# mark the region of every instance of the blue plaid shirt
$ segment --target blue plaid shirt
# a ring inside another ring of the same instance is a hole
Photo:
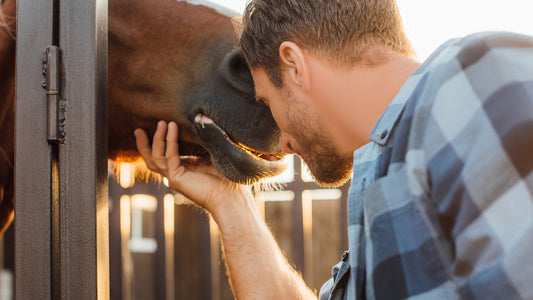
[[[321,288],[320,299],[533,299],[533,38],[509,33],[481,33],[448,42],[439,48],[407,81],[381,117],[370,136],[372,142],[354,152],[354,167],[348,214],[350,249],[333,269],[333,277]]]

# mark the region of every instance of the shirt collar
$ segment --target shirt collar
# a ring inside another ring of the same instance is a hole
[[[371,133],[369,137],[372,141],[382,146],[386,145],[396,124],[402,113],[408,100],[413,92],[420,82],[420,81],[432,65],[434,61],[438,61],[440,55],[452,44],[458,40],[456,39],[452,39],[440,46],[407,80],[381,116]]]
[[[376,124],[369,137],[372,141],[377,143],[382,146],[386,144],[400,116],[403,111],[408,100],[423,76],[424,72],[423,71],[424,68],[419,67],[407,80],[388,106]]]

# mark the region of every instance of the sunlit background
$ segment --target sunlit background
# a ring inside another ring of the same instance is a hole
[[[109,165],[117,177],[110,176],[110,199],[111,299],[192,299],[228,300],[234,298],[226,276],[219,239],[218,229],[213,219],[198,209],[189,205],[186,198],[170,190],[166,179],[160,184],[136,180],[137,165],[124,163],[117,166]],[[330,276],[331,266],[338,262],[340,256],[347,247],[346,220],[348,186],[333,189],[322,189],[315,184],[305,165],[296,157],[290,156],[286,158],[289,167],[286,172],[266,181],[277,187],[267,191],[256,190],[257,206],[291,265],[295,266],[310,287],[317,290]],[[533,36],[533,0],[448,0],[444,1],[426,0],[397,0],[407,34],[420,60],[424,60],[440,45],[450,39],[481,31],[512,31]],[[0,300],[13,298],[13,273],[0,267]],[[238,15],[243,12],[247,0],[208,0],[233,11]],[[202,4],[207,0],[186,0],[191,3]]]
[[[405,30],[415,49],[420,60],[426,59],[438,46],[451,38],[464,36],[471,33],[482,31],[504,30],[533,35],[533,0],[448,0],[444,1],[426,0],[397,0],[400,11],[404,21]],[[227,7],[242,14],[247,0],[211,0],[211,1]]]

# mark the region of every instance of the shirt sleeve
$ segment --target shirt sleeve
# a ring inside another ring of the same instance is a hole
[[[468,45],[457,54],[458,71],[451,74],[432,97],[423,117],[415,118],[414,130],[423,131],[423,149],[427,164],[428,193],[438,211],[438,221],[443,239],[448,241],[451,263],[450,275],[462,299],[529,299],[533,298],[533,210],[533,41],[526,38],[512,38],[504,35],[478,40]]]

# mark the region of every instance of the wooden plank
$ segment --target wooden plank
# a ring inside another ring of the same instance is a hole
[[[211,276],[211,258],[210,235],[210,228],[208,215],[201,208],[183,205],[175,205],[175,231],[174,235],[175,267],[175,290],[177,299],[212,299]]]
[[[351,184],[351,180],[346,183],[339,189],[342,191],[342,195],[340,199],[340,202],[338,214],[340,219],[339,225],[340,227],[339,229],[341,233],[340,240],[340,246],[343,251],[347,251],[349,247],[348,242],[348,201],[349,191]]]
[[[318,291],[323,284],[331,277],[331,268],[340,260],[343,250],[341,247],[341,237],[342,233],[338,230],[342,219],[338,213],[341,200],[312,200],[312,219],[313,223],[312,230],[312,254],[310,258],[313,263],[313,273],[308,283],[310,287]]]
[[[175,299],[174,281],[174,196],[169,188],[157,183],[151,183],[137,182],[133,187],[123,188],[111,177],[109,181],[110,199],[113,204],[110,210],[110,237],[111,299],[131,299],[135,298],[160,299]],[[158,247],[154,253],[131,253],[128,246],[130,238],[130,229],[132,220],[126,220],[131,212],[131,196],[140,194],[154,196],[158,203],[154,212],[142,210],[142,237],[155,239]]]
[[[291,232],[292,236],[292,243],[291,247],[292,253],[292,258],[295,268],[300,272],[305,275],[304,233],[303,225],[302,194],[305,185],[299,176],[295,176],[296,181],[287,185],[287,190],[292,190],[296,196],[292,202],[292,212],[291,219],[293,223]],[[294,170],[299,173],[301,169],[302,163],[301,159],[295,155],[294,162]]]
[[[211,281],[212,295],[211,300],[222,300],[221,296],[223,287],[224,280],[221,274],[225,273],[222,261],[223,259],[220,244],[220,233],[218,229],[218,226],[212,217],[209,218],[210,234],[210,241],[211,277]]]
[[[132,299],[131,286],[131,254],[129,251],[128,244],[130,237],[130,207],[129,203],[122,203],[121,198],[123,189],[111,176],[109,179],[109,201],[110,203],[109,218],[110,276],[110,298],[116,300],[128,300]],[[128,228],[121,228],[123,223]],[[122,215],[126,212],[126,215]]]
[[[44,49],[53,42],[53,28],[54,0],[19,0],[17,10],[17,58],[16,75],[17,87],[15,121],[15,150],[15,196],[16,200],[15,215],[16,232],[15,241],[17,249],[15,256],[15,291],[16,299],[52,299],[52,291],[51,220],[52,216],[51,203],[51,165],[52,151],[46,140],[47,118],[47,102],[45,90],[41,86],[42,79],[41,60]]]
[[[157,199],[157,207],[154,218],[155,226],[155,237],[157,244],[157,250],[155,254],[155,275],[156,299],[167,300],[171,300],[175,298],[174,293],[174,222],[174,199],[172,195],[166,195],[170,190],[160,187],[154,190],[153,194]],[[165,226],[165,222],[172,222]],[[165,198],[170,196],[170,200]]]
[[[2,268],[14,272],[14,254],[15,256],[14,247],[14,225],[12,224],[4,233],[2,237],[2,241],[3,247],[2,252],[3,260],[2,264]]]
[[[154,265],[155,259],[154,255],[151,253],[137,253],[133,252],[132,257],[134,262],[133,283],[133,299],[159,299],[155,296],[156,294],[154,280],[156,274]],[[136,267],[141,266],[140,269]]]
[[[311,287],[312,287],[313,280],[315,272],[315,266],[317,262],[314,261],[315,258],[314,253],[314,241],[313,230],[315,226],[313,216],[313,200],[309,192],[304,191],[302,194],[302,208],[303,224],[304,258],[304,272],[302,273],[304,281]]]
[[[62,56],[62,96],[67,103],[65,143],[59,146],[59,178],[60,186],[59,209],[59,239],[60,299],[109,299],[109,269],[107,151],[107,0],[60,0],[60,25],[59,44]]]
[[[14,299],[13,295],[14,293],[14,225],[12,224],[4,233],[4,234],[0,240],[1,256],[2,261],[0,261],[0,269],[2,276],[0,283],[0,299]]]

